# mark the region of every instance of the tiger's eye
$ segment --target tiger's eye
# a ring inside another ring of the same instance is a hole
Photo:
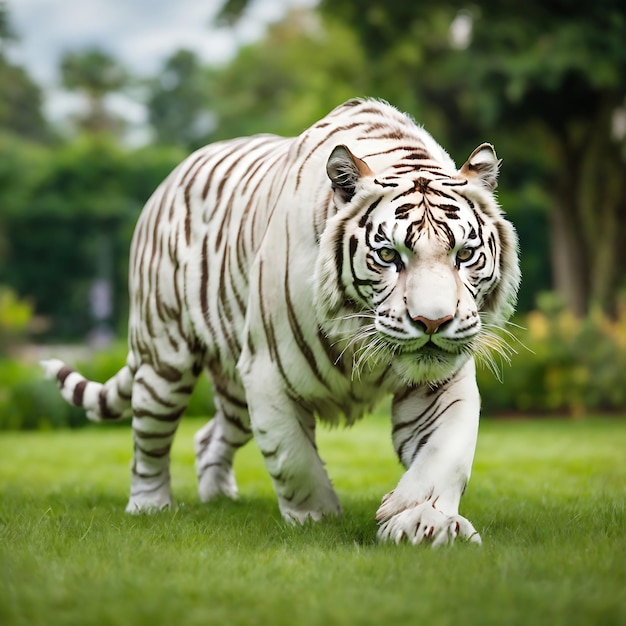
[[[392,263],[396,261],[398,257],[398,253],[395,249],[387,247],[383,247],[377,251],[378,256],[382,262],[388,264]]]
[[[465,262],[471,259],[474,253],[474,250],[470,248],[461,248],[457,253],[457,257],[456,257],[458,262]]]

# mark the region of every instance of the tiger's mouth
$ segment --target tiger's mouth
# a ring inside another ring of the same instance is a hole
[[[391,362],[393,369],[403,380],[410,384],[417,384],[439,382],[447,379],[456,371],[467,357],[466,350],[456,346],[449,348],[439,345],[428,338],[422,345],[409,347],[408,345],[397,351]]]
[[[445,347],[439,346],[430,340],[415,352],[418,355],[429,357],[447,356],[453,354],[450,350],[443,348]]]
[[[457,345],[442,345],[434,342],[432,337],[428,337],[426,341],[418,343],[414,341],[399,345],[399,354],[406,356],[412,356],[419,359],[433,359],[442,360],[446,358],[455,357],[463,352],[463,346]]]

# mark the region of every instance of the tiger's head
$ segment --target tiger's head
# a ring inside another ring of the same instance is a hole
[[[443,151],[444,159],[433,160],[423,150],[377,172],[343,145],[336,146],[327,162],[327,173],[332,185],[335,214],[328,220],[320,242],[320,251],[315,275],[317,312],[324,332],[354,358],[354,370],[377,366],[391,367],[405,383],[439,382],[451,376],[473,353],[488,357],[491,348],[503,345],[493,330],[502,326],[514,309],[520,277],[515,229],[504,217],[493,195],[500,163],[491,144],[481,144],[458,171]]]

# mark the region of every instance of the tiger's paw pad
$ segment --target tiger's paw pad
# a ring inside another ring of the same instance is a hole
[[[464,517],[457,515],[449,516],[434,508],[430,502],[425,502],[400,512],[381,522],[377,536],[380,541],[392,541],[398,544],[404,539],[415,545],[422,543],[430,543],[433,548],[452,544],[458,538],[480,545],[482,542],[479,534],[470,522]]]

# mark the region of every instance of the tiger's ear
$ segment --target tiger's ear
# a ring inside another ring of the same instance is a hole
[[[338,145],[333,149],[328,160],[326,168],[327,173],[332,183],[332,188],[339,197],[342,202],[346,203],[350,201],[355,194],[357,185],[361,177],[374,175],[365,161],[353,155],[345,145]]]
[[[497,187],[497,179],[501,162],[498,158],[492,145],[488,143],[483,143],[473,151],[469,158],[459,171],[461,175],[469,179],[476,179],[488,189],[492,191]]]

